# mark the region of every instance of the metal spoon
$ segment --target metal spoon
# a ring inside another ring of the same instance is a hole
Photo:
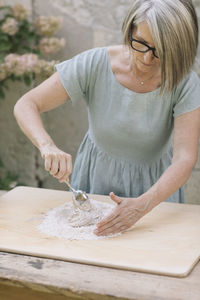
[[[68,181],[65,181],[65,182],[69,188],[73,193],[74,197],[73,198],[75,209],[78,206],[80,209],[85,210],[90,210],[91,208],[91,204],[87,194],[83,191],[79,190],[75,190],[70,184]]]

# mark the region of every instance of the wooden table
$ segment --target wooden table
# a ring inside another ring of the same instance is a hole
[[[0,299],[3,300],[60,300],[64,299],[75,300],[95,300],[126,299],[149,300],[200,300],[200,261],[195,267],[188,277],[182,278],[154,275],[94,266],[67,262],[50,259],[46,259],[29,256],[0,252]]]

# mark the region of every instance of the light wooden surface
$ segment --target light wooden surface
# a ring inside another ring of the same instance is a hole
[[[0,223],[0,250],[37,256],[91,264],[154,273],[176,276],[186,276],[198,260],[200,255],[200,207],[198,206],[163,203],[156,208],[139,222],[134,226],[133,230],[129,231],[118,237],[108,239],[88,241],[71,241],[47,236],[39,232],[36,227],[42,220],[45,213],[50,209],[71,200],[71,193],[67,192],[43,189],[24,187],[18,187],[2,196],[0,202],[0,210],[1,214]],[[102,201],[107,201],[107,197],[93,195],[92,197]]]
[[[9,191],[4,190],[0,190],[0,197],[6,193]]]
[[[67,201],[71,201],[71,193],[67,192],[43,189],[24,187],[17,187],[0,198],[0,250],[17,253],[28,254],[35,256],[60,259],[64,260],[131,270],[176,276],[186,276],[197,262],[200,255],[200,206],[186,205],[167,203],[162,203],[135,225],[132,230],[114,238],[100,240],[84,241],[71,241],[52,237],[48,237],[37,230],[36,226],[41,222],[44,215],[49,209],[60,205]],[[108,201],[108,197],[98,196],[91,196],[101,201]]]
[[[145,300],[200,300],[200,287],[199,283],[200,273],[200,264],[199,262],[189,275],[184,278],[179,278],[128,271],[87,265],[34,257],[0,252],[0,300],[61,300],[65,299],[72,300],[112,300],[116,299]]]

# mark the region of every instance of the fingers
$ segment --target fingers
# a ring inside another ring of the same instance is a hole
[[[67,167],[69,174],[69,176],[72,172],[73,167],[72,162],[72,156],[69,154],[67,154]]]
[[[98,234],[99,233],[117,224],[118,223],[119,225],[119,223],[121,224],[118,214],[115,218],[111,219],[105,219],[101,222],[100,222],[96,225],[97,227]]]
[[[55,159],[54,157],[51,163],[51,165],[50,174],[54,176],[59,172],[59,167],[60,163],[59,162],[59,158],[55,157]]]
[[[120,198],[113,193],[110,193],[111,200],[112,199],[118,204],[110,215],[106,217],[97,224],[97,227],[94,233],[99,236],[103,236],[104,235],[117,233],[126,230],[132,226],[144,215],[139,211],[140,207],[136,198],[126,198],[124,199]]]
[[[67,160],[65,156],[62,156],[59,162],[58,171],[56,174],[57,174],[56,177],[60,180],[65,176],[67,168]]]
[[[107,223],[110,222],[111,222],[119,215],[119,211],[118,207],[116,207],[113,212],[98,223],[98,226],[102,226]],[[123,200],[117,196],[112,192],[110,194],[110,198],[118,204],[120,204]]]
[[[120,233],[126,230],[127,229],[128,229],[127,227],[121,224],[116,224],[115,228],[114,226],[107,229],[103,232],[98,235],[106,235]]]
[[[117,196],[112,192],[110,194],[110,198],[115,202],[118,204],[120,204],[123,200]]]
[[[121,232],[122,232],[127,229],[128,229],[128,227],[124,225],[120,222],[116,221],[116,223],[114,223],[109,227],[102,227],[101,229],[97,229],[93,232],[98,236],[102,236],[110,234],[115,234]]]
[[[97,225],[96,230],[95,229],[94,233],[99,236],[110,234],[114,234],[125,230],[129,228],[130,228],[131,224],[127,223],[128,224],[125,224],[124,219],[122,219],[119,213],[117,216],[110,221],[109,221],[105,223],[102,223],[106,221],[107,220],[103,220],[103,222],[99,222]]]
[[[102,235],[109,234],[106,232],[112,233],[112,230],[119,230],[120,226],[124,225],[122,224],[121,223],[119,217],[119,207],[117,206],[110,215],[109,215],[102,220],[97,224],[97,228],[94,233],[98,235]],[[110,198],[118,204],[120,204],[123,200],[121,199],[112,192],[110,194]]]
[[[55,177],[61,182],[67,181],[69,180],[69,176],[72,172],[72,159],[71,155],[67,154],[63,156],[62,156],[59,162],[58,171],[54,177]]]
[[[97,224],[98,227],[104,226],[105,224],[110,223],[112,224],[115,223],[115,219],[117,218],[119,214],[118,213],[118,208],[115,208],[113,212],[106,217]]]
[[[56,148],[52,149],[47,149],[43,152],[42,157],[44,160],[45,170],[47,171],[61,182],[63,182],[70,179],[69,178],[69,177],[72,172],[72,159],[71,155],[66,153]]]
[[[45,163],[45,169],[46,171],[50,171],[51,169],[51,157],[49,156],[45,157],[44,155],[43,158],[45,161],[44,165]]]

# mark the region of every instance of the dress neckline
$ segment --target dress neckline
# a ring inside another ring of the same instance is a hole
[[[116,78],[116,77],[113,72],[111,65],[109,56],[108,51],[108,47],[104,47],[106,55],[107,62],[108,68],[111,74],[111,76],[115,82],[120,88],[125,90],[129,92],[130,93],[138,95],[147,95],[151,94],[156,93],[159,91],[160,92],[161,87],[159,87],[152,91],[148,92],[144,92],[140,93],[132,90],[122,85]]]

